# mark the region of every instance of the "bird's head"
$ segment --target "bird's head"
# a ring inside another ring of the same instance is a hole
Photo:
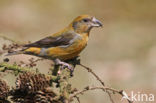
[[[73,21],[70,26],[74,29],[75,32],[80,33],[89,33],[92,28],[95,27],[102,27],[102,23],[94,17],[92,16],[86,15],[83,15],[79,16],[73,20]]]

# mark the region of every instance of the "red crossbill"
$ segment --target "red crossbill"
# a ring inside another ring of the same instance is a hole
[[[9,55],[22,54],[26,54],[33,55],[37,56],[54,60],[56,64],[65,65],[63,66],[68,66],[70,69],[69,65],[67,65],[67,63],[61,61],[63,61],[68,60],[78,56],[82,50],[86,47],[87,44],[90,31],[93,27],[101,27],[102,25],[102,23],[94,17],[93,16],[85,15],[81,15],[76,18],[66,27],[62,30],[45,38],[30,44],[25,45],[22,50],[18,51],[8,54]]]

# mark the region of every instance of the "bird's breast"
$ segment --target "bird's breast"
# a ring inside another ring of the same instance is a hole
[[[82,35],[81,38],[75,40],[70,46],[70,47],[67,48],[67,51],[70,53],[80,52],[86,47],[88,40],[88,36],[86,35]]]

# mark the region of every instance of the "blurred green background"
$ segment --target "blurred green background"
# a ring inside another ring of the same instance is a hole
[[[133,90],[136,94],[138,92],[150,94],[151,93],[156,95],[156,0],[0,0],[0,34],[20,42],[35,41],[40,39],[48,35],[56,32],[68,25],[73,19],[79,15],[83,14],[87,14],[92,15],[99,19],[105,26],[102,28],[95,28],[91,33],[89,42],[87,47],[81,54],[81,59],[82,63],[92,68],[103,80],[108,85],[114,88],[119,89],[125,89],[129,95]],[[88,74],[85,70],[78,66],[75,71],[74,76],[71,81],[74,85],[73,86],[81,89],[88,85],[100,85],[92,75]],[[110,103],[109,99],[107,95],[101,91],[91,91],[80,97],[82,103]],[[27,61],[30,56],[25,56],[15,56],[11,57],[11,62],[23,60]],[[41,71],[45,71],[44,67],[52,62],[47,61],[45,62],[41,62],[38,67]],[[12,75],[4,77],[9,81],[10,85],[12,82],[13,84]],[[116,101],[116,103],[120,103],[120,96],[114,95],[113,97]],[[0,39],[1,46],[6,42]],[[137,103],[143,103],[141,102],[134,102]],[[122,103],[126,103],[123,100]]]

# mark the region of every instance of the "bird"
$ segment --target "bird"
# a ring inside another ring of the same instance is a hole
[[[100,21],[93,16],[87,15],[81,15],[77,17],[69,24],[69,25],[60,31],[56,33],[55,33],[35,42],[24,45],[22,50],[15,51],[11,53],[8,53],[7,56],[21,54],[25,54],[32,55],[36,56],[53,60],[56,65],[61,65],[65,68],[66,67],[72,70],[72,67],[67,63],[64,61],[72,59],[78,56],[80,53],[87,45],[90,32],[93,27],[102,27],[103,25]]]

